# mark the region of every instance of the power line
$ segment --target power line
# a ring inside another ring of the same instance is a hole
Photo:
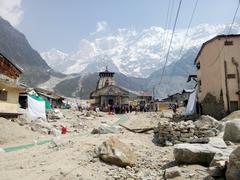
[[[166,36],[166,31],[168,23],[169,13],[170,7],[172,0],[169,0],[168,3],[167,13],[164,27],[164,31],[162,41],[163,39],[162,48],[163,50],[165,42]]]
[[[192,11],[189,23],[184,37],[183,43],[180,49],[178,57],[179,57],[179,60],[183,59],[182,58],[182,52],[184,48],[185,44],[186,41],[188,36],[189,30],[191,26],[193,18],[195,14],[198,3],[198,0],[196,0],[194,4],[193,11]],[[174,72],[178,61],[176,61],[173,66],[172,72],[169,74],[172,74]],[[182,68],[183,71],[188,75],[190,74],[186,69]],[[170,75],[170,78],[169,83],[170,83],[172,78]]]
[[[175,0],[169,0],[168,3],[166,18],[164,26],[164,32],[162,38],[163,36],[162,40],[163,40],[161,47],[162,51],[164,51],[165,47],[165,42],[167,41],[168,31],[170,25],[169,20],[171,23],[173,9]],[[154,96],[155,92],[155,86],[153,86],[153,99],[155,95]],[[170,8],[171,6],[171,10]]]
[[[238,5],[234,14],[234,15],[231,25],[229,29],[228,33],[229,35],[232,29],[233,24],[234,24],[237,13],[240,5],[240,0],[238,1]]]
[[[187,39],[189,30],[192,23],[193,18],[197,7],[198,1],[199,0],[196,0],[194,6],[194,8],[191,15],[190,21],[188,25],[186,33],[184,39],[183,44],[181,48],[179,54],[179,56],[180,58],[185,44],[186,40]]]
[[[163,35],[165,36],[163,44],[163,50],[164,50],[166,45],[166,48],[168,44],[167,41],[170,28],[172,19],[173,11],[175,3],[175,0],[173,0],[171,6],[170,12],[170,16],[168,20],[167,19],[168,23],[167,21],[167,27],[165,29],[166,33]]]
[[[171,46],[173,38],[175,31],[176,26],[179,14],[182,1],[183,0],[180,0],[179,3],[176,16],[174,23],[173,30],[171,36],[170,42],[168,48],[167,54],[166,55],[166,59],[164,63],[163,69],[160,77],[159,85],[161,84],[165,70],[168,59]]]
[[[228,35],[229,35],[232,29],[232,27],[235,21],[236,15],[237,15],[240,4],[240,0],[238,2],[238,4],[234,14],[231,24],[229,28],[229,30],[227,34]],[[213,62],[213,63],[208,66],[210,66],[214,65],[216,61],[217,61],[221,54],[224,48],[224,43],[222,47],[221,48],[221,49]],[[227,38],[226,39],[227,41]]]

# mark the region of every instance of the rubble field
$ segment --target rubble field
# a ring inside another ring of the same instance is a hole
[[[216,171],[217,164],[225,160],[234,149],[236,149],[237,145],[229,142],[227,147],[223,140],[219,141],[223,137],[223,133],[219,128],[219,123],[210,123],[201,128],[201,124],[189,121],[176,123],[171,121],[172,115],[171,111],[158,112],[138,113],[133,112],[121,115],[108,115],[107,113],[86,111],[82,112],[71,110],[61,110],[62,114],[55,116],[51,114],[51,119],[47,122],[40,120],[33,123],[23,118],[13,121],[0,118],[0,169],[1,179],[6,180],[19,179],[30,180],[34,179],[51,180],[110,179],[147,179],[151,180],[160,179],[203,179],[207,177],[210,179],[211,169],[209,164],[215,162],[212,169]],[[189,152],[194,155],[193,163],[184,162],[184,156],[187,151],[186,157]],[[141,133],[134,133],[123,127],[131,129],[137,129],[148,128],[151,130]],[[206,159],[208,165],[197,161],[202,161],[202,151],[211,159]],[[16,148],[24,144],[33,144],[33,146],[26,148]],[[67,134],[61,134],[61,127],[67,127]],[[223,153],[228,156],[217,158],[215,154]],[[7,147],[16,147],[11,153],[6,151]],[[206,140],[210,136],[215,140]],[[189,144],[188,139],[195,140]]]

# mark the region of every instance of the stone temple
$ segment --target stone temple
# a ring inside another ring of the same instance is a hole
[[[96,90],[91,93],[90,96],[91,99],[95,99],[95,104],[102,109],[105,109],[109,106],[118,105],[128,105],[129,101],[129,92],[117,86],[115,81],[114,78],[114,74],[116,73],[108,71],[107,67],[106,66],[106,70],[102,72],[99,72],[99,79],[97,83]]]

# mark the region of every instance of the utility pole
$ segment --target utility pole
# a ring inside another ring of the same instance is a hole
[[[153,86],[152,99],[153,100],[155,100],[155,86]]]

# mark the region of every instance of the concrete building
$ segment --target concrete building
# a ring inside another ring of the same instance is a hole
[[[198,92],[197,99],[199,112],[202,114],[207,114],[219,119],[225,115],[233,111],[240,109],[240,79],[239,75],[240,51],[240,35],[239,34],[235,35],[219,35],[209,40],[203,44],[195,60],[195,64],[197,68]]]
[[[19,105],[18,101],[19,95],[19,94],[23,89],[23,88],[19,86],[18,80],[22,72],[23,71],[4,56],[5,55],[0,54],[0,116],[7,117],[12,116],[10,117],[16,116],[18,115]]]
[[[129,92],[117,86],[116,85],[114,78],[114,72],[110,72],[106,67],[106,70],[102,72],[99,73],[99,79],[97,85],[96,90],[91,93],[90,95],[90,99],[95,99],[95,102],[97,106],[102,108],[103,109],[108,107],[108,105],[112,106],[113,105],[127,105],[129,102]]]
[[[187,106],[188,101],[190,94],[195,90],[193,89],[183,89],[183,91],[181,92],[170,95],[168,95],[168,97],[161,100],[164,102],[168,102],[166,103],[172,104],[177,103],[179,107],[180,106]]]

